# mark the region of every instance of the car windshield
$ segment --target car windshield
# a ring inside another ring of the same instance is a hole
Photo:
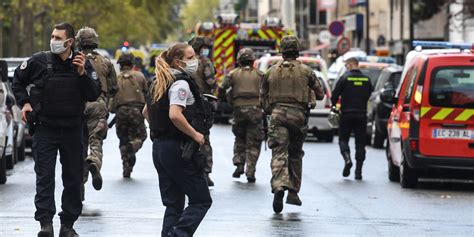
[[[446,67],[435,70],[431,76],[429,95],[429,101],[432,106],[444,107],[467,108],[474,108],[474,67]]]
[[[376,83],[382,70],[382,68],[360,68],[361,72],[367,76],[368,76],[371,81],[373,87]]]

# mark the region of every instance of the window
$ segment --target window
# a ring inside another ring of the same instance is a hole
[[[408,78],[408,86],[405,91],[405,94],[403,95],[404,101],[405,104],[409,103],[412,95],[416,79],[418,75],[418,71],[419,71],[417,67],[413,66],[411,69],[411,72]]]
[[[431,76],[429,95],[429,101],[432,106],[462,108],[474,108],[474,67],[469,66],[465,67],[445,67],[434,70]]]

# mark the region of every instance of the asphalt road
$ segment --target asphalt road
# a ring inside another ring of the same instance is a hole
[[[364,181],[355,181],[352,173],[350,178],[341,178],[343,161],[338,152],[337,140],[332,144],[310,141],[306,143],[304,148],[306,153],[303,163],[303,183],[300,195],[304,205],[300,207],[285,205],[282,214],[274,214],[272,208],[272,195],[270,191],[270,166],[271,150],[263,151],[258,164],[255,184],[248,184],[244,176],[240,179],[233,179],[231,175],[234,169],[232,163],[233,137],[229,126],[217,125],[212,130],[211,139],[214,149],[214,170],[212,177],[217,185],[210,190],[214,203],[195,236],[375,236],[474,236],[474,181],[456,182],[438,180],[423,182],[414,190],[403,189],[396,183],[388,182],[385,154],[383,150],[367,149],[367,159],[364,168]],[[83,214],[75,225],[77,231],[82,236],[160,236],[164,208],[160,199],[157,174],[152,162],[151,153],[151,143],[148,139],[137,155],[137,164],[130,180],[124,180],[121,175],[121,163],[115,130],[111,130],[104,146],[105,155],[103,169],[104,185],[102,190],[97,193],[88,183]],[[33,220],[34,208],[33,199],[35,191],[35,183],[32,159],[19,163],[10,171],[7,184],[0,186],[0,236],[36,236],[40,224]],[[56,196],[57,207],[60,211],[60,195],[62,191],[60,177],[60,165],[58,161],[57,171]],[[54,222],[57,236],[59,228],[59,219],[56,215]]]

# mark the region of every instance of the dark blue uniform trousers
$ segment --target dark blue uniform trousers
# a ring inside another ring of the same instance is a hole
[[[198,227],[211,205],[212,201],[204,173],[203,168],[199,169],[193,162],[184,160],[181,155],[182,153],[182,142],[174,139],[154,139],[153,146],[153,159],[155,167],[158,173],[161,196],[163,204],[166,208],[163,221],[162,236],[192,236]],[[188,205],[185,209],[185,196],[187,196],[189,201]]]
[[[56,128],[40,125],[37,129],[33,137],[33,143],[32,147],[35,164],[36,182],[36,186],[35,207],[36,205],[35,220],[42,222],[51,222],[56,212],[54,193],[55,185],[55,169],[58,150],[60,155],[60,161],[62,165],[62,179],[63,183],[62,204],[62,210],[59,214],[62,224],[73,224],[78,218],[82,211],[81,192],[80,194],[83,177],[83,127],[79,126],[68,128]]]
[[[365,113],[342,113],[340,118],[339,131],[339,143],[341,154],[345,152],[350,152],[349,143],[351,132],[354,132],[356,153],[355,156],[356,161],[363,162],[365,160],[366,150],[365,152],[366,140],[367,117]]]

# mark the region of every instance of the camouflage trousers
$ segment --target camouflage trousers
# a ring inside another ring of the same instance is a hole
[[[142,112],[142,108],[139,106],[122,106],[117,109],[116,114],[116,132],[118,137],[120,141],[119,146],[120,151],[124,170],[132,171],[136,161],[135,153],[142,147],[143,143],[147,137],[146,129]]]
[[[272,192],[280,188],[297,192],[299,192],[301,186],[302,170],[302,159],[304,155],[303,144],[307,134],[307,126],[305,122],[305,112],[301,109],[294,107],[280,106],[278,105],[272,110],[268,136],[269,136],[268,144],[272,151],[272,158],[271,162],[272,176],[271,182]]]
[[[261,107],[256,106],[241,106],[234,109],[233,113],[234,123],[232,127],[232,130],[235,136],[233,164],[237,166],[240,165],[246,165],[246,177],[254,177],[255,175],[257,161],[259,157],[261,146],[264,136],[262,120],[263,116]]]
[[[97,166],[100,171],[102,166],[103,150],[103,141],[106,137],[108,128],[107,125],[108,111],[106,103],[104,100],[99,99],[98,101],[92,102],[87,102],[84,113],[85,117],[84,140],[84,158],[85,156],[84,165],[84,183],[87,183],[89,169],[88,168],[89,164],[93,164]]]

